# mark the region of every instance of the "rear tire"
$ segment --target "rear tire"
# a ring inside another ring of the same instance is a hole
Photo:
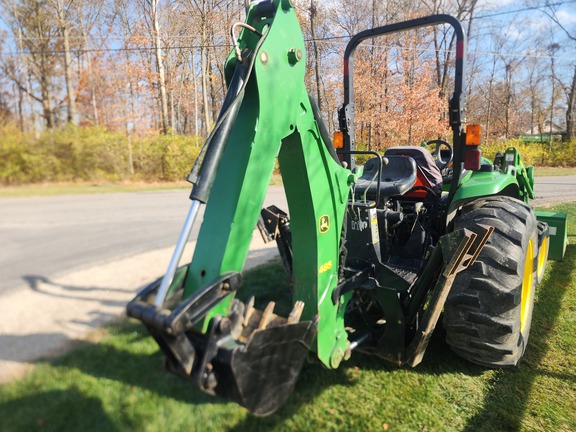
[[[494,227],[494,231],[473,265],[456,276],[453,287],[445,304],[444,325],[447,334],[446,339],[452,350],[462,357],[474,363],[490,367],[516,366],[523,356],[529,336],[534,298],[538,250],[537,223],[532,208],[520,201],[509,197],[489,197],[476,200],[464,206],[460,215],[455,221],[455,229],[466,228],[475,232],[477,223]]]

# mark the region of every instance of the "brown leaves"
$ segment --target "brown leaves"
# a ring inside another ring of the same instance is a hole
[[[439,89],[435,81],[435,67],[428,48],[430,43],[425,34],[421,38],[413,34],[408,34],[380,39],[377,46],[367,45],[358,53],[355,68],[355,93],[357,110],[356,115],[357,141],[361,143],[371,143],[371,147],[379,150],[392,145],[417,145],[423,140],[447,135],[448,125],[444,115],[447,109],[447,101],[439,97]]]

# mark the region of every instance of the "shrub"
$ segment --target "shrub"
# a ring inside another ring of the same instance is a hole
[[[201,138],[196,136],[168,135],[163,136],[151,135],[129,138],[122,133],[108,131],[100,127],[80,127],[69,125],[56,130],[45,131],[37,138],[31,133],[22,133],[14,123],[0,127],[0,185],[61,181],[111,181],[126,180],[171,181],[184,179],[198,156],[202,145]],[[484,156],[492,160],[498,151],[504,151],[509,147],[515,147],[519,150],[526,165],[564,167],[576,167],[576,140],[566,143],[554,142],[550,145],[538,143],[524,143],[516,138],[504,141],[486,144],[481,147]],[[360,165],[371,156],[359,155],[356,160]],[[132,168],[129,162],[129,142],[132,149]],[[366,144],[359,142],[357,148],[366,150]]]
[[[487,144],[481,146],[483,155],[492,161],[498,151],[504,151],[509,147],[513,147],[517,148],[521,155],[525,165],[560,167],[576,167],[576,139],[569,142],[554,142],[550,145],[547,143],[525,143],[518,139],[511,139],[505,141]]]
[[[155,136],[133,137],[130,142],[132,149],[132,169],[129,163],[129,141],[127,136],[121,133],[110,132],[100,127],[80,127],[69,125],[59,129],[44,132],[37,138],[30,133],[24,133],[12,124],[0,128],[0,184],[17,184],[59,181],[110,181],[143,179],[152,181],[165,180],[176,180],[185,178],[200,151],[200,138],[188,136]]]

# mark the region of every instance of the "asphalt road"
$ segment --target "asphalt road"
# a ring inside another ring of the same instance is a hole
[[[52,278],[72,271],[95,266],[107,262],[174,245],[177,239],[189,206],[188,190],[122,193],[0,199],[0,294],[25,286],[28,277]],[[576,176],[538,177],[534,205],[541,205],[561,201],[576,201]],[[282,208],[288,208],[282,187],[271,187],[264,205],[275,204]],[[191,239],[196,239],[198,223]]]
[[[0,200],[0,294],[25,286],[27,279],[37,277],[52,278],[71,271],[96,266],[102,263],[174,245],[177,240],[189,207],[188,190],[175,190],[135,193],[119,193],[46,197],[14,198]],[[271,187],[265,201],[265,205],[275,204],[284,207],[286,201],[282,187]],[[196,224],[190,240],[196,239],[200,223]],[[201,212],[197,222],[203,217]]]
[[[538,177],[535,182],[535,192],[536,198],[531,202],[535,206],[540,206],[559,202],[576,201],[576,175],[571,175],[567,176],[558,176]]]

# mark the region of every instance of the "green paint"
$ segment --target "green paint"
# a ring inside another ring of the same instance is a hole
[[[474,172],[465,178],[453,197],[452,203],[456,203],[465,200],[469,200],[473,198],[485,196],[497,195],[510,185],[517,187],[517,181],[515,177],[511,175],[504,174],[498,171],[494,172]]]
[[[320,136],[304,84],[305,61],[293,62],[289,53],[299,50],[305,55],[304,41],[294,10],[287,1],[276,1],[278,9],[273,19],[263,20],[254,18],[252,9],[246,21],[261,32],[268,28],[266,39],[256,57],[255,67],[248,83],[241,108],[222,158],[206,209],[195,252],[186,279],[184,297],[188,297],[229,271],[241,272],[244,264],[278,154],[290,212],[293,234],[295,301],[302,300],[306,305],[302,319],[307,320],[319,317],[317,352],[322,362],[329,367],[336,367],[349,346],[343,320],[344,306],[332,305],[331,294],[337,283],[340,236],[348,195],[350,171],[343,168],[331,158]],[[205,332],[211,318],[219,314],[226,314],[232,295],[207,314],[201,327]],[[240,46],[253,49],[258,41],[251,32],[244,30],[240,37]],[[230,55],[226,68],[228,78],[237,59]],[[329,230],[320,231],[320,219],[330,222]]]
[[[510,147],[504,153],[503,159],[497,170],[492,172],[474,171],[469,171],[463,179],[452,200],[452,207],[456,206],[463,202],[480,197],[487,196],[506,194],[522,200],[527,203],[534,198],[534,168],[525,166],[519,153],[516,148]],[[483,158],[484,163],[492,164],[493,163]]]

